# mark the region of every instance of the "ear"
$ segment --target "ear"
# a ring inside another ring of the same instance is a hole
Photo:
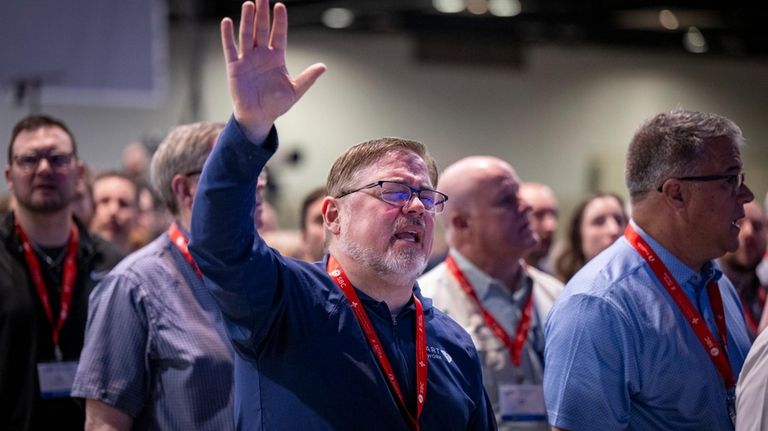
[[[5,170],[5,177],[7,188],[10,192],[12,191],[13,187],[13,180],[12,182],[10,171],[11,167],[10,165],[6,165]]]
[[[673,178],[666,180],[662,187],[661,192],[666,203],[674,209],[683,209],[688,203],[690,194],[688,189],[679,181]]]
[[[453,229],[457,231],[463,231],[469,228],[469,216],[461,211],[452,211],[448,216],[449,225]]]
[[[76,164],[76,170],[77,180],[79,181],[83,180],[83,179],[85,175],[85,165],[83,161],[78,158]]]
[[[179,209],[184,208],[189,208],[191,209],[194,197],[194,189],[190,183],[188,177],[178,174],[173,177],[171,184],[171,188],[175,197]]]
[[[341,225],[340,227],[341,217],[338,199],[328,196],[323,199],[322,210],[325,228],[336,236],[340,233]]]

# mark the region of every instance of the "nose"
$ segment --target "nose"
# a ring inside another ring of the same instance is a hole
[[[619,221],[612,217],[610,217],[606,222],[606,230],[613,239],[618,238],[622,233],[622,227]]]
[[[36,171],[51,171],[52,167],[50,163],[46,157],[41,157],[39,161],[35,170]]]
[[[754,195],[751,189],[747,185],[746,183],[742,183],[737,196],[739,201],[742,205],[746,203],[750,202],[754,200]]]
[[[418,197],[418,193],[412,192],[408,201],[406,205],[402,208],[405,213],[412,213],[423,214],[426,210],[422,201]]]
[[[545,230],[549,232],[553,232],[557,230],[558,225],[558,221],[556,217],[552,214],[548,214],[544,216],[544,221],[543,225]]]

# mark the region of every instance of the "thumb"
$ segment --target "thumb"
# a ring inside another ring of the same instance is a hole
[[[295,90],[297,98],[301,98],[304,94],[327,69],[323,63],[317,63],[310,66],[297,76],[294,82],[295,84]]]

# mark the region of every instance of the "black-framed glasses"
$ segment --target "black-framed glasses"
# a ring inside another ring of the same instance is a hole
[[[682,181],[691,181],[708,182],[722,180],[726,180],[727,183],[732,186],[733,190],[736,191],[745,183],[745,174],[742,170],[741,172],[734,174],[709,175],[701,176],[672,177],[670,177]],[[660,193],[662,190],[663,183],[657,189]]]
[[[74,153],[70,152],[71,153],[49,153],[45,154],[39,153],[18,155],[13,157],[13,161],[21,170],[30,172],[37,169],[41,160],[45,159],[53,170],[63,170],[69,166],[74,157]]]
[[[202,172],[201,168],[196,170],[190,171],[183,174],[181,175],[188,177],[198,175],[200,175]]]
[[[355,189],[338,194],[337,198],[341,198],[350,194],[366,189],[372,189],[378,187],[378,197],[383,201],[396,206],[403,207],[407,206],[415,193],[427,212],[432,213],[438,213],[442,212],[444,208],[444,204],[447,200],[448,196],[435,190],[414,188],[400,182],[384,180],[380,180]]]

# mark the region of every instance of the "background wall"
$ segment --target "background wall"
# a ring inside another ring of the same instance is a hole
[[[526,48],[522,69],[462,64],[428,64],[416,62],[409,38],[398,35],[363,35],[301,30],[290,33],[288,67],[294,73],[315,62],[324,61],[329,70],[291,111],[278,121],[282,147],[273,161],[273,173],[281,191],[277,205],[283,227],[295,227],[299,203],[304,193],[324,182],[330,164],[343,149],[362,140],[387,135],[405,136],[426,143],[442,167],[469,154],[490,154],[509,160],[523,179],[549,183],[560,197],[564,215],[590,189],[611,190],[624,195],[623,160],[625,149],[636,127],[646,118],[679,105],[694,110],[712,111],[728,116],[741,126],[749,142],[743,153],[748,183],[761,200],[768,189],[766,104],[768,96],[768,62],[726,59],[589,47],[537,46]],[[200,82],[202,120],[226,121],[231,111],[216,23],[202,29],[170,28],[168,100],[157,106],[144,108],[68,106],[43,103],[43,111],[66,120],[76,135],[82,158],[95,169],[118,167],[123,146],[148,132],[162,131],[179,122],[194,121],[188,114],[193,97],[188,90],[191,83]],[[14,123],[28,111],[13,104],[11,92],[5,87],[0,95],[0,129],[7,138]],[[296,150],[304,156],[298,165],[285,162],[286,156]],[[200,57],[203,69],[197,70],[194,59]]]

